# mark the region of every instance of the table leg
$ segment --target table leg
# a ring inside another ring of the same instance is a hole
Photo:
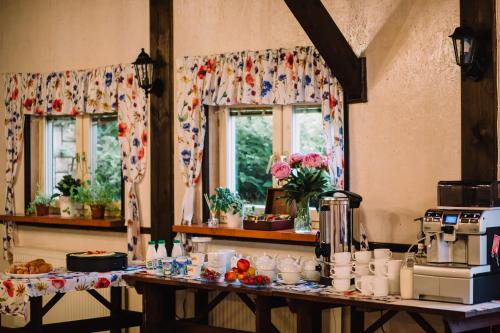
[[[297,317],[297,332],[300,333],[321,332],[322,328],[322,311],[324,307],[320,306],[314,302],[303,301],[288,299],[287,301],[292,312],[296,313]]]
[[[351,307],[350,316],[350,322],[351,332],[354,333],[363,333],[364,331],[364,318],[365,320],[364,312],[360,311],[359,311],[353,306]]]
[[[148,333],[167,332],[175,319],[175,289],[165,286],[159,286],[157,285],[137,283],[136,287],[140,288],[142,292],[143,302],[143,320],[141,328],[141,333]]]
[[[274,328],[271,322],[271,311],[272,309],[270,299],[269,297],[261,296],[256,296],[255,307],[256,331],[256,333],[263,333],[274,332]]]
[[[208,291],[204,290],[196,290],[195,295],[195,318],[199,319],[199,323],[202,324],[208,324],[208,314],[209,310],[208,305],[209,304],[208,299]]]
[[[42,333],[43,320],[42,307],[42,298],[43,297],[40,296],[36,297],[31,297],[30,300],[30,321],[28,325],[29,327],[30,332],[35,333]]]
[[[111,287],[110,290],[110,295],[111,305],[110,314],[113,327],[110,332],[113,333],[120,333],[121,331],[120,326],[122,310],[122,297],[123,287]]]

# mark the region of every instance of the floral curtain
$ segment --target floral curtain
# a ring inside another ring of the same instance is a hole
[[[343,189],[344,181],[343,90],[318,52],[314,47],[297,47],[292,49],[282,49],[258,51],[247,51],[209,56],[187,57],[178,60],[177,71],[179,88],[177,112],[179,128],[178,142],[180,146],[180,158],[187,188],[183,206],[183,223],[190,223],[193,215],[194,189],[199,182],[200,176],[206,121],[203,111],[202,105],[273,104],[320,103],[322,107],[325,135],[327,143],[327,156],[333,185]]]
[[[6,138],[8,167],[6,172],[7,188],[5,212],[14,215],[14,188],[17,165],[23,144],[23,131],[24,115],[46,116],[67,115],[75,116],[83,114],[112,113],[117,111],[119,120],[119,138],[122,149],[122,168],[125,185],[125,222],[128,227],[128,251],[132,260],[142,258],[140,239],[140,219],[138,199],[135,190],[136,184],[141,181],[146,169],[147,125],[147,106],[145,93],[139,86],[135,78],[133,65],[126,64],[86,70],[57,72],[38,74],[6,74]],[[4,257],[9,258],[15,237],[15,223],[4,223]]]

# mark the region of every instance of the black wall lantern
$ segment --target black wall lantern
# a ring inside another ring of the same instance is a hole
[[[465,77],[475,81],[481,80],[487,69],[487,61],[485,61],[484,53],[485,49],[484,41],[480,37],[472,28],[464,26],[456,28],[452,35],[449,36],[452,40],[454,48],[455,58],[457,64],[462,68],[462,72]]]
[[[141,51],[136,60],[133,64],[134,64],[136,75],[136,77],[139,82],[139,86],[144,89],[147,94],[151,93],[159,97],[163,91],[163,81],[158,78],[154,79],[157,64],[144,50],[142,47]]]

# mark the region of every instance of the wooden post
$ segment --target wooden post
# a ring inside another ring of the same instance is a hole
[[[151,146],[151,161],[150,165],[151,177],[151,236],[152,240],[165,239],[167,247],[170,251],[172,244],[172,234],[171,227],[174,222],[174,209],[173,168],[175,159],[174,155],[173,132],[175,121],[173,99],[173,0],[150,0],[150,57],[159,63],[155,78],[162,79],[165,88],[161,96],[149,95],[151,110],[150,118]]]
[[[476,82],[462,78],[461,91],[461,152],[462,180],[481,180],[488,181],[497,180],[498,165],[498,144],[497,121],[498,106],[497,95],[497,59],[495,8],[495,0],[460,0],[460,26],[467,26],[472,28],[484,38],[481,42],[485,49],[483,49],[489,63],[487,71],[482,80]]]

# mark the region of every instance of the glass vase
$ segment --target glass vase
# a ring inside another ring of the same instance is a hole
[[[303,199],[296,203],[297,209],[296,216],[294,222],[294,231],[297,233],[308,233],[312,231],[312,223],[309,208],[309,199]]]

